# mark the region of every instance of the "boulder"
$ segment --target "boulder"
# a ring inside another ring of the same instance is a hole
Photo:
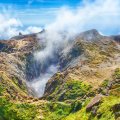
[[[97,94],[90,102],[87,106],[86,109],[87,112],[91,111],[92,108],[100,103],[101,100],[103,95],[99,94]]]

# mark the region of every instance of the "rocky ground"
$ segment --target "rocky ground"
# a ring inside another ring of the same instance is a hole
[[[35,61],[33,55],[34,52],[40,50],[42,45],[40,44],[40,40],[37,39],[37,34],[18,36],[14,37],[9,40],[0,40],[0,120],[63,120],[120,120],[120,36],[103,36],[99,34],[96,30],[90,30],[79,34],[74,39],[70,44],[70,45],[58,53],[59,59],[58,63],[59,71],[51,77],[47,83],[45,88],[45,92],[42,98],[36,98],[33,90],[27,85],[26,81],[30,81],[35,78],[39,76],[39,68],[40,64]]]

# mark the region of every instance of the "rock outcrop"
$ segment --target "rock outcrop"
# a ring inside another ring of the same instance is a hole
[[[95,106],[99,105],[103,96],[99,94],[97,95],[92,99],[88,105],[87,104],[86,111],[88,112]]]

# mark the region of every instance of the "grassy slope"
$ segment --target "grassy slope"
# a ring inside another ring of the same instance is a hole
[[[98,107],[96,115],[97,114],[95,117],[91,112],[88,112],[87,114],[86,109],[86,103],[82,108],[82,109],[77,112],[72,114],[72,112],[70,115],[63,119],[64,120],[115,120],[115,114],[112,110],[112,107],[115,105],[120,103],[120,98],[115,96],[107,96],[109,97],[104,97],[102,100],[102,102]]]

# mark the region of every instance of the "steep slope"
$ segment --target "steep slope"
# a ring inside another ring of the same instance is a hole
[[[45,99],[51,100],[54,101],[63,101],[67,103],[73,103],[77,106],[74,109],[79,112],[75,114],[70,114],[70,117],[67,117],[66,120],[84,120],[91,119],[89,120],[98,119],[103,119],[108,120],[119,119],[120,115],[120,105],[119,107],[120,101],[120,90],[119,92],[120,86],[120,80],[119,76],[120,70],[120,46],[118,38],[116,41],[116,36],[112,37],[108,37],[102,36],[95,30],[90,30],[92,31],[87,31],[77,36],[74,41],[70,48],[66,50],[63,50],[60,57],[60,66],[62,66],[62,70],[54,75],[48,82],[46,86],[45,93],[43,97]],[[99,94],[103,95],[103,99],[100,105],[94,106],[97,108],[92,107],[93,110],[91,110],[88,112],[85,111],[86,108],[89,100],[97,95],[98,94]],[[112,111],[110,110],[116,106],[116,108]],[[106,108],[106,112],[101,111]],[[111,101],[108,100],[111,99]],[[85,103],[85,105],[82,104]]]
[[[63,49],[56,52],[56,60],[48,60],[46,65],[45,63],[41,68],[41,65],[43,65],[34,59],[34,52],[39,51],[43,49],[43,45],[41,43],[40,36],[38,40],[37,35],[42,33],[46,31],[40,33],[28,35],[24,35],[16,36],[7,41],[1,40],[0,43],[0,120],[8,119],[19,120],[77,120],[115,120],[119,120],[120,114],[120,50],[120,41],[119,36],[103,36],[99,34],[97,30],[93,29],[79,34]],[[46,71],[48,64],[55,62],[58,67],[59,71],[50,78],[46,85],[44,94],[42,98],[36,98],[36,94],[34,90],[30,87],[28,83],[39,77],[41,73]]]
[[[120,67],[120,45],[115,40],[110,38],[111,37],[104,37],[95,32],[95,30],[91,30],[91,31],[86,32],[79,35],[75,40],[68,51],[63,50],[61,53],[60,58],[60,68],[62,65],[62,70],[51,78],[48,82],[46,88],[45,94],[48,98],[48,94],[54,93],[53,92],[53,85],[58,82],[61,82],[60,85],[58,83],[58,87],[62,86],[61,87],[63,90],[63,87],[62,82],[63,84],[66,82],[72,80],[83,82],[89,84],[93,89],[97,89],[102,82],[106,79],[110,79],[115,70],[115,69]],[[87,37],[88,36],[93,33],[93,40],[92,38],[88,40]],[[64,91],[66,94],[66,91],[62,90],[57,89],[58,91],[62,92]],[[56,90],[56,94],[58,94],[57,92]],[[82,37],[86,36],[85,37],[85,38]],[[96,40],[95,38],[96,36]],[[53,80],[53,84],[52,82]]]
[[[27,38],[18,40],[19,41],[15,40],[5,41],[0,41],[0,47],[1,45],[0,49],[1,53],[0,51],[0,63],[1,61],[0,68],[0,74],[2,79],[8,79],[6,78],[10,79],[5,81],[9,83],[8,84],[14,84],[13,86],[17,85],[16,86],[16,89],[11,92],[13,92],[12,94],[17,92],[17,88],[18,89],[22,92],[25,91],[23,92],[27,93],[26,84],[25,79],[26,81],[26,74],[25,76],[26,69],[26,65],[27,59],[26,59],[29,54],[35,49],[36,45],[37,44],[36,39],[34,39],[30,37]],[[7,87],[7,83],[5,84],[6,86]]]
[[[27,59],[37,47],[37,39],[36,39],[32,37],[28,36],[23,39],[15,40],[4,41],[0,41],[0,84],[0,120],[8,119],[11,120],[11,119],[18,120],[28,120],[39,119],[43,116],[41,108],[39,108],[41,102],[40,100],[38,105],[34,104],[33,105],[34,101],[38,101],[39,100],[28,95],[30,94],[30,90],[27,85],[26,83],[27,77],[27,73],[26,75],[27,68],[26,66],[28,62]],[[41,103],[44,104],[44,102]],[[40,114],[41,112],[41,116]]]
[[[49,119],[49,116],[51,116],[50,119],[52,119],[56,116],[55,120],[62,117],[68,115],[71,108],[72,107],[68,104],[56,102],[56,103],[44,100],[41,100],[38,98],[32,96],[36,96],[34,90],[29,86],[27,81],[30,81],[39,76],[40,72],[39,65],[35,59],[33,53],[39,49],[41,49],[41,47],[37,38],[37,34],[34,34],[34,36],[28,35],[22,36],[17,36],[7,41],[1,40],[0,43],[0,120],[12,120],[10,119],[17,120],[40,120]],[[62,116],[58,113],[61,110],[65,112]]]

